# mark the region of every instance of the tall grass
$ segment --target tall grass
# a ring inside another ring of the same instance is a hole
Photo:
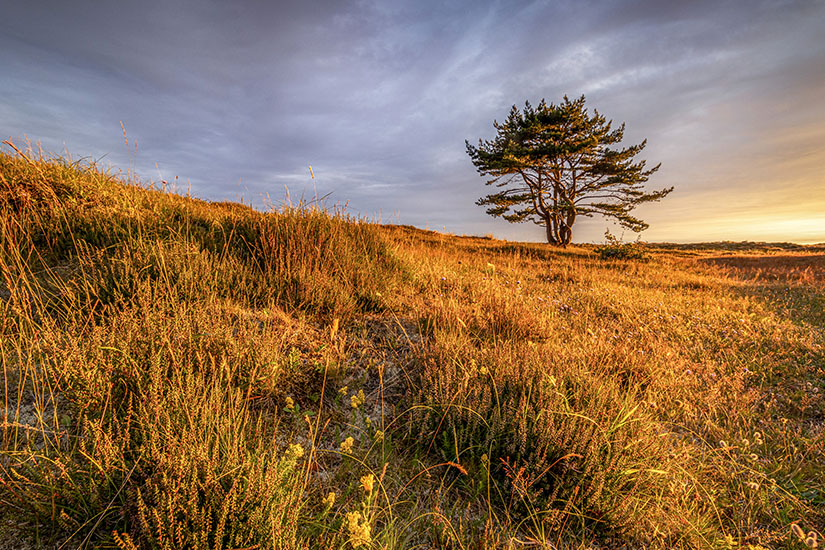
[[[769,262],[763,250],[735,250],[760,260],[723,259],[725,248],[673,249],[649,246],[647,262],[599,258],[591,246],[554,250],[542,245],[448,236],[404,227],[379,226],[315,208],[299,207],[264,213],[232,203],[212,203],[159,191],[86,164],[21,151],[0,154],[0,348],[3,371],[3,407],[0,455],[0,528],[36,547],[135,548],[590,548],[630,546],[657,548],[801,548],[821,543],[825,519],[824,291],[803,260]]]
[[[630,540],[655,547],[736,547],[740,545],[797,547],[788,527],[797,521],[820,533],[825,519],[819,511],[823,487],[811,470],[780,480],[773,476],[799,460],[815,469],[825,450],[821,429],[823,345],[820,314],[806,302],[822,294],[822,288],[799,287],[776,302],[765,300],[766,289],[677,257],[660,254],[647,263],[605,262],[586,249],[547,254],[541,245],[514,246],[475,239],[452,239],[401,228],[392,230],[400,241],[408,243],[413,271],[429,274],[413,300],[429,343],[416,370],[412,440],[443,459],[459,461],[477,474],[474,479],[458,477],[467,494],[496,504],[501,524],[517,523],[534,539],[560,544],[574,532],[584,540]],[[787,387],[805,385],[805,410],[792,411]],[[796,452],[789,452],[787,426],[797,426]]]
[[[39,532],[41,524],[76,541],[115,540],[123,547],[196,548],[296,545],[306,477],[296,464],[300,456],[279,438],[276,403],[291,386],[314,387],[318,382],[291,359],[301,346],[319,362],[330,363],[336,359],[310,338],[313,328],[287,328],[296,324],[283,310],[345,317],[378,307],[375,297],[399,276],[401,267],[372,227],[314,210],[289,210],[269,214],[201,202],[125,183],[93,166],[71,165],[60,159],[42,159],[23,154],[0,156],[3,192],[0,198],[0,270],[4,283],[2,352],[5,389],[2,460],[4,500]]]

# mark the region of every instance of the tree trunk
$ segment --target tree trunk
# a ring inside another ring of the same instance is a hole
[[[555,218],[551,217],[547,217],[545,220],[546,236],[548,243],[554,246],[564,246],[564,244],[561,240],[559,231],[558,222]]]
[[[565,225],[560,229],[560,243],[562,247],[566,247],[570,243],[572,239],[572,230],[569,226]]]
[[[546,219],[545,222],[546,234],[547,242],[552,245],[558,245],[557,241],[555,237],[555,233],[553,229],[553,223],[552,219]]]
[[[572,239],[572,227],[575,222],[576,218],[576,211],[574,207],[571,207],[566,216],[565,229],[566,234],[563,240],[565,246],[570,243]]]

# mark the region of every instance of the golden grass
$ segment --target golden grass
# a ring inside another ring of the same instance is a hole
[[[233,203],[214,204],[127,183],[95,168],[25,153],[0,155],[0,329],[4,384],[0,470],[0,505],[6,530],[34,545],[136,548],[800,548],[821,545],[825,525],[825,296],[819,250],[726,245],[646,247],[647,261],[604,260],[588,245],[563,249],[372,224],[302,207],[263,214]]]
[[[703,258],[702,261],[727,269],[734,277],[767,281],[782,282],[789,281],[802,284],[821,285],[825,280],[825,254],[798,254],[774,254],[766,256],[745,256],[741,255]]]

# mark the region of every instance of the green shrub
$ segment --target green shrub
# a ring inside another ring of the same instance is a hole
[[[637,240],[633,242],[624,242],[606,230],[605,233],[605,243],[594,250],[602,260],[639,260],[643,261],[648,259],[648,256],[641,241]]]

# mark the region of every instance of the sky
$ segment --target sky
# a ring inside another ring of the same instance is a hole
[[[648,181],[648,188],[676,187],[667,198],[634,211],[651,226],[640,237],[647,241],[693,242],[727,240],[825,242],[825,0],[688,0],[487,2],[483,1],[268,1],[262,0],[0,1],[0,138],[40,143],[43,150],[137,174],[143,182],[177,181],[179,191],[210,200],[241,200],[261,210],[299,199],[318,196],[356,216],[454,233],[541,242],[545,231],[533,223],[513,224],[489,216],[474,201],[491,191],[466,155],[465,143],[494,137],[493,121],[505,119],[511,106],[586,95],[587,105],[617,123],[626,122],[625,144],[649,140],[640,158],[663,167]],[[602,242],[605,230],[623,234],[606,219],[579,220],[574,227],[574,242]]]

